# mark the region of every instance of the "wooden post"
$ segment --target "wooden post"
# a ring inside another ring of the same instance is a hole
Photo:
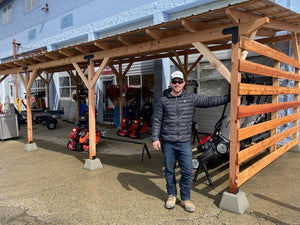
[[[93,85],[90,85],[88,87],[88,100],[89,120],[89,159],[94,159],[96,155],[96,146],[95,137],[96,133],[95,116],[95,89]],[[89,84],[91,84],[93,79],[95,75],[94,68],[94,61],[92,60],[90,60],[90,62],[88,66],[88,78]]]
[[[231,68],[231,106],[230,137],[230,154],[229,167],[230,165],[229,172],[229,192],[235,194],[237,193],[237,176],[239,172],[239,165],[237,162],[237,155],[239,151],[240,147],[240,143],[238,140],[238,130],[240,127],[240,119],[238,119],[238,108],[241,102],[241,98],[238,92],[239,85],[241,81],[241,74],[239,71],[239,61],[241,57],[241,50],[239,46],[240,42],[234,43],[232,43]]]
[[[27,86],[29,85],[30,77],[30,73],[26,71],[25,75],[26,83],[26,102],[27,120],[27,141],[28,143],[32,143],[33,139],[32,122],[31,102],[31,87]]]
[[[76,84],[76,91],[77,107],[77,112],[76,116],[77,122],[79,121],[80,113],[80,103],[81,105],[80,101],[79,88],[79,75],[77,71],[76,72],[75,80]]]
[[[300,59],[300,46],[299,48],[300,42],[300,38],[298,34],[293,32],[291,35],[292,35],[292,41],[293,47],[294,57],[299,63]],[[300,84],[299,81],[295,81],[294,86],[296,88],[300,88]],[[294,96],[294,101],[299,101],[300,99],[300,98],[299,94],[295,95]],[[297,132],[293,135],[293,139],[298,139],[299,137],[297,136],[299,136],[298,132]],[[298,67],[297,69],[295,66],[295,74],[300,75],[300,71]],[[294,112],[292,113],[297,114],[299,111],[299,107],[295,107],[297,108],[294,108]],[[293,122],[293,126],[297,126],[299,123],[299,119]],[[299,139],[298,142],[299,144]]]
[[[122,102],[123,96],[123,82],[124,78],[131,67],[133,63],[133,60],[131,60],[124,71],[123,73],[122,69],[122,65],[123,64],[119,63],[119,70],[115,70],[117,69],[112,65],[110,65],[110,67],[114,73],[117,77],[118,78],[119,90],[119,120],[121,122],[123,118],[123,100]]]
[[[15,86],[16,94],[16,98],[19,98],[19,91],[18,82],[18,78],[17,74],[13,74],[13,75],[15,79]],[[17,57],[17,51],[16,46],[17,44],[15,39],[13,39],[13,59],[14,61]]]
[[[123,118],[123,81],[125,76],[122,75],[122,65],[120,62],[119,67],[119,74],[117,75],[119,84],[119,116],[120,124]]]
[[[50,93],[49,89],[50,81],[48,72],[46,72],[46,94],[47,98],[46,96],[47,100],[46,98],[47,102],[47,108],[50,109]],[[51,74],[50,77],[52,76]]]
[[[279,85],[279,80],[280,79],[272,77],[274,78],[272,78],[273,82],[273,86],[278,87]],[[278,111],[276,111],[271,113],[271,120],[277,119],[278,115]],[[274,61],[274,68],[278,69],[279,71],[280,69],[280,62],[275,60]],[[278,95],[272,95],[272,103],[278,103]],[[270,131],[270,136],[276,135],[277,133],[277,128],[275,128]],[[276,150],[277,148],[277,144],[275,143],[274,145],[270,147],[270,152],[272,152]]]

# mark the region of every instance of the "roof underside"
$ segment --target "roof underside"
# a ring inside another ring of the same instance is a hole
[[[212,51],[230,48],[231,39],[231,35],[223,35],[222,30],[229,27],[238,26],[240,34],[250,35],[252,31],[251,26],[259,26],[259,30],[256,34],[256,38],[260,38],[262,42],[274,42],[288,40],[288,36],[274,37],[278,31],[300,32],[300,15],[294,12],[267,0],[255,0],[238,4],[192,16],[120,34],[48,52],[44,51],[41,53],[20,57],[16,60],[0,64],[0,75],[7,75],[12,73],[23,72],[26,66],[30,72],[35,69],[50,72],[54,72],[74,70],[72,63],[77,63],[82,67],[86,67],[87,61],[84,57],[87,55],[93,55],[96,67],[106,57],[110,58],[109,65],[168,57],[173,54],[180,55],[184,54],[199,53],[191,44],[198,41],[207,45]]]

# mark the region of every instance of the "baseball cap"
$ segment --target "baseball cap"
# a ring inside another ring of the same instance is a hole
[[[172,73],[171,75],[171,79],[172,81],[175,77],[176,78],[184,79],[183,73],[179,71],[176,71]]]

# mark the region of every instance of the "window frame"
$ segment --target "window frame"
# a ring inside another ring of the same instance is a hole
[[[2,23],[3,25],[7,24],[12,21],[12,16],[13,18],[12,11],[12,3],[9,3],[3,7],[2,8]],[[3,11],[6,10],[5,12]]]
[[[25,0],[25,7],[24,5],[25,9],[25,13],[30,11],[38,7],[39,3],[39,0]],[[27,9],[27,5],[30,4],[30,5]]]
[[[71,76],[65,75],[67,76],[60,76],[58,79],[59,98],[62,99],[71,99],[72,97],[72,93],[75,89],[76,91],[76,83]],[[61,81],[59,80],[63,79],[67,78],[68,78],[68,85],[63,86],[61,85]],[[62,89],[68,89],[66,88],[70,89],[68,90],[69,92],[69,96],[62,96]],[[81,84],[83,83],[80,79],[79,83]]]

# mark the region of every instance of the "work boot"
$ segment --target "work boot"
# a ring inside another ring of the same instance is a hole
[[[167,209],[171,209],[175,207],[176,201],[176,196],[170,195],[169,195],[167,200],[165,206]]]
[[[187,212],[193,212],[195,211],[195,207],[191,200],[184,200],[186,201],[182,200],[181,201],[181,206],[183,206]]]

